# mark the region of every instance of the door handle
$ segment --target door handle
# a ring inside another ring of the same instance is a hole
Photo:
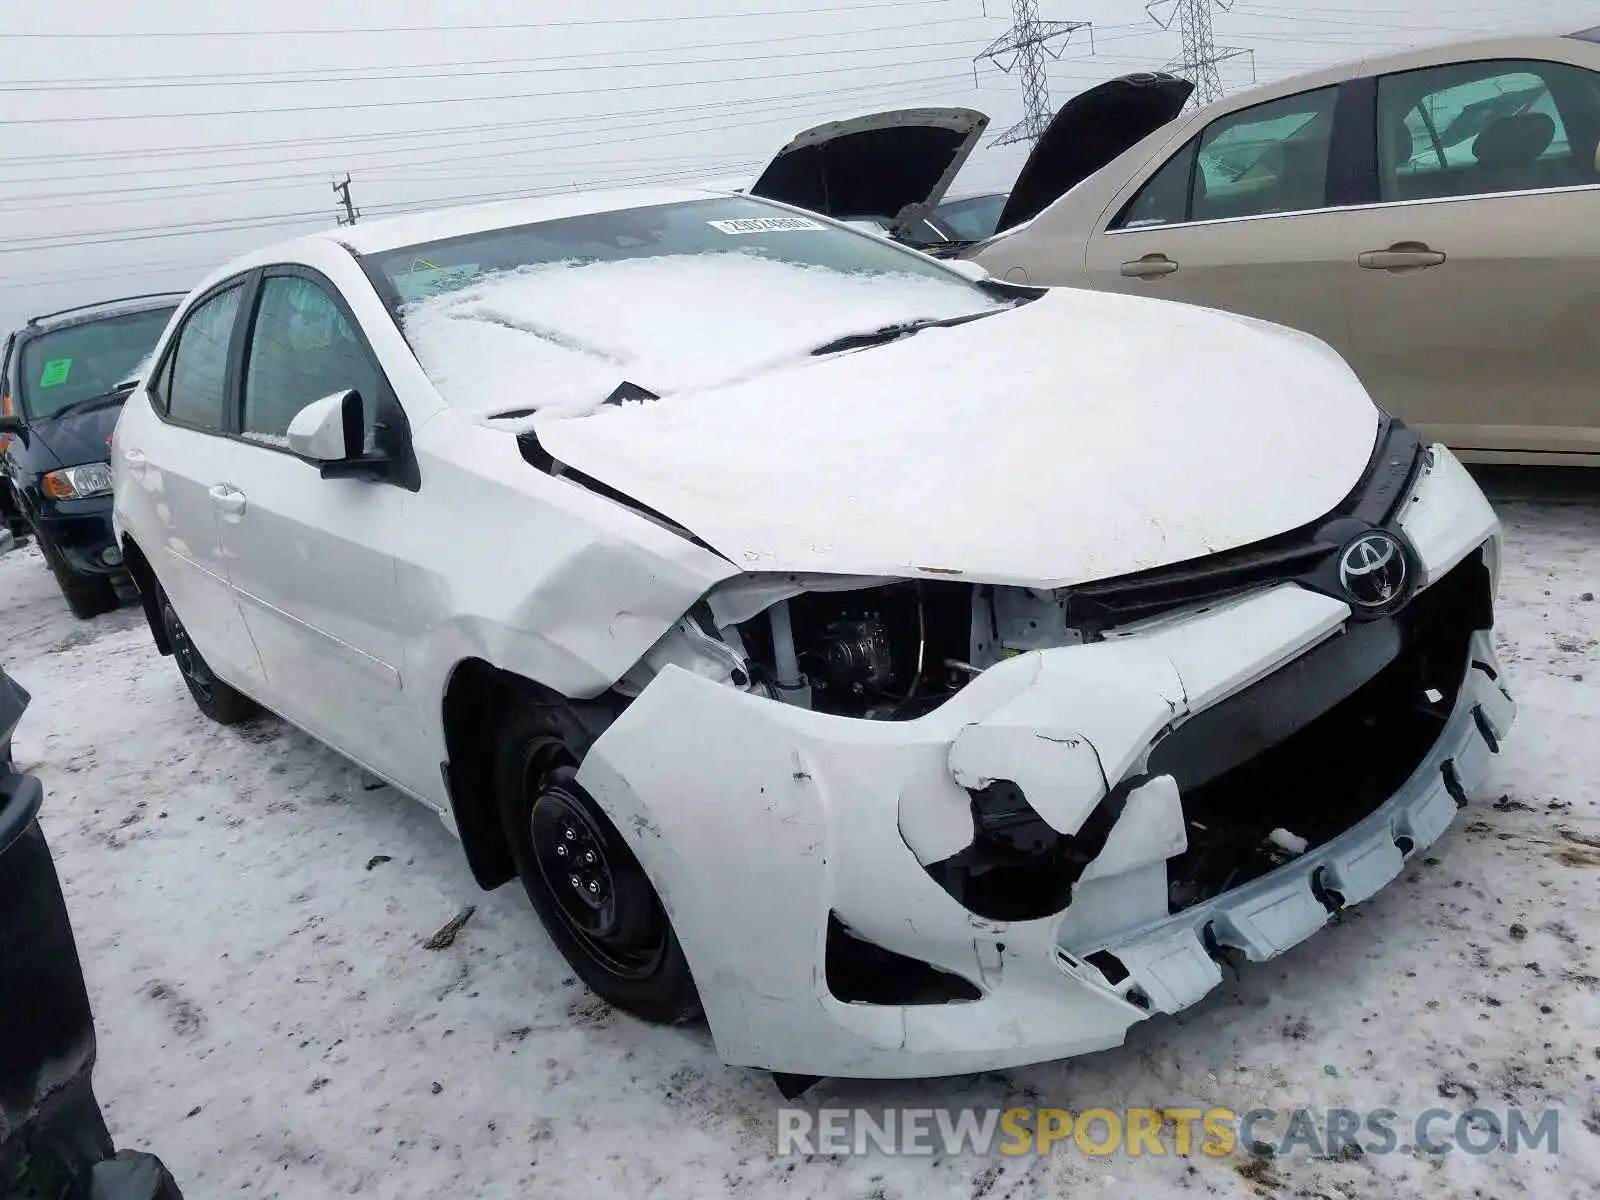
[[[1365,251],[1359,254],[1357,260],[1359,266],[1364,269],[1396,272],[1419,270],[1443,264],[1448,256],[1420,242],[1399,242],[1386,249]]]
[[[1137,260],[1121,263],[1120,272],[1123,277],[1146,279],[1160,278],[1173,273],[1179,269],[1179,265],[1160,252],[1146,255]]]
[[[217,509],[227,518],[237,519],[243,516],[246,510],[246,495],[229,484],[218,484],[209,488],[209,493]]]

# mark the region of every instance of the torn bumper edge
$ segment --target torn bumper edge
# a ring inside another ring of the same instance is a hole
[[[1263,961],[1282,953],[1307,938],[1332,918],[1316,892],[1338,894],[1340,910],[1370,898],[1398,875],[1407,859],[1434,843],[1451,823],[1465,794],[1485,781],[1496,745],[1507,736],[1517,707],[1499,679],[1490,636],[1480,633],[1473,638],[1473,662],[1449,723],[1431,752],[1403,787],[1375,812],[1332,841],[1297,858],[1269,874],[1138,931],[1094,944],[1060,948],[1062,968],[1076,975],[1104,979],[1083,957],[1103,950],[1115,955],[1129,974],[1113,988],[1120,995],[1142,997],[1141,1008],[1171,1014],[1197,1002],[1222,980],[1220,969],[1206,943],[1239,950],[1251,961]]]
[[[1195,1003],[1221,980],[1205,937],[1257,959],[1280,954],[1329,920],[1315,890],[1329,888],[1356,904],[1396,876],[1406,858],[1435,841],[1456,813],[1455,795],[1481,781],[1490,755],[1484,727],[1500,738],[1515,715],[1510,697],[1486,670],[1471,667],[1446,730],[1408,783],[1367,819],[1328,844],[1239,889],[1170,917],[1165,912],[1165,854],[1128,843],[1114,875],[1097,858],[1065,912],[1038,921],[995,922],[968,912],[923,869],[938,849],[915,845],[970,835],[969,798],[953,775],[952,747],[963,730],[1002,713],[1019,730],[1033,711],[1063,714],[1042,728],[1048,739],[1079,735],[1104,772],[1073,772],[1088,790],[1070,803],[1086,812],[1104,778],[1117,779],[1179,707],[1203,708],[1297,655],[1343,621],[1345,606],[1287,584],[1132,636],[1019,656],[991,667],[938,710],[913,722],[851,721],[753,697],[672,667],[659,674],[588,754],[578,778],[612,816],[658,888],[693,972],[719,1053],[729,1063],[805,1074],[888,1078],[962,1073],[1061,1058],[1118,1045],[1132,1023]],[[823,970],[829,912],[866,940],[964,977],[983,991],[977,1001],[905,1006],[844,1003],[829,994]],[[1435,470],[1421,480],[1412,502],[1433,516],[1408,533],[1431,581],[1494,535],[1498,525],[1474,484],[1435,448]],[[1114,986],[1083,958],[1101,948],[1118,956],[1129,973]],[[1489,634],[1475,637],[1472,658],[1496,671]],[[906,812],[945,812],[909,829]],[[1169,799],[1156,790],[1146,799],[1157,813]]]

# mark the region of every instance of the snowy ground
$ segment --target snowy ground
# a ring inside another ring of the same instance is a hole
[[[1276,1159],[1088,1158],[1068,1148],[1041,1159],[777,1159],[773,1154],[776,1096],[766,1075],[720,1066],[703,1029],[653,1029],[611,1012],[574,983],[515,887],[479,894],[451,837],[425,812],[275,720],[227,732],[197,715],[171,663],[157,658],[136,608],[83,624],[70,617],[33,547],[0,561],[0,657],[35,698],[16,741],[19,761],[46,783],[45,823],[67,891],[101,1034],[97,1084],[118,1142],[161,1153],[191,1197],[456,1196],[862,1197],[1197,1196],[1575,1196],[1600,1190],[1600,970],[1594,959],[1600,928],[1600,507],[1539,501],[1504,504],[1509,544],[1501,607],[1502,653],[1522,714],[1494,780],[1427,856],[1351,917],[1276,962],[1248,968],[1185,1016],[1137,1026],[1125,1047],[1076,1061],[979,1077],[896,1084],[826,1083],[807,1101],[841,1105],[1352,1107],[1563,1106],[1560,1155]],[[421,941],[466,902],[479,909],[449,949],[428,951]]]

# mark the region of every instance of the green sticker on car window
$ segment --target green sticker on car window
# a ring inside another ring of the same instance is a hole
[[[39,387],[51,387],[61,385],[67,381],[73,361],[71,358],[60,358],[46,361],[42,370],[39,383]]]

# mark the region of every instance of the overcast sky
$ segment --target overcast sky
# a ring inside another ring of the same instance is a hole
[[[28,5],[12,0],[0,17],[0,328],[43,310],[114,295],[187,286],[212,267],[245,249],[332,223],[332,179],[350,173],[355,201],[368,219],[403,208],[609,183],[701,181],[753,174],[791,134],[819,121],[905,105],[956,104],[987,111],[999,132],[1021,117],[1018,80],[972,58],[1009,25],[1010,0],[930,0],[384,0],[287,0],[231,7],[190,0],[68,0]],[[1214,18],[1218,43],[1254,49],[1223,68],[1230,89],[1393,47],[1536,23],[1560,32],[1600,23],[1600,3],[1395,0],[1238,0]],[[1138,0],[1040,0],[1042,18],[1094,22],[1062,44],[1048,71],[1054,103],[1117,74],[1163,66],[1178,52],[1177,33],[1161,30]],[[1021,148],[983,148],[969,163],[956,189],[1006,188],[1021,162]]]

